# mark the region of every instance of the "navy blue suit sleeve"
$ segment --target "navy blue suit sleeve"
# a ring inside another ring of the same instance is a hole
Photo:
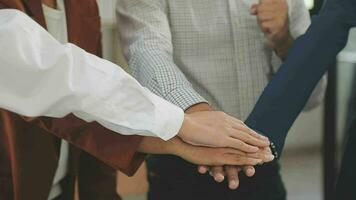
[[[274,143],[279,154],[281,154],[288,131],[302,110],[313,90],[318,82],[335,60],[336,56],[345,46],[348,38],[349,31],[356,21],[355,13],[356,9],[345,9],[346,3],[356,4],[356,0],[330,0],[324,7],[323,11],[318,16],[314,18],[311,25],[305,34],[296,40],[286,60],[279,70],[274,76],[263,92],[253,110],[246,121],[246,124],[257,131],[262,133],[269,137]]]

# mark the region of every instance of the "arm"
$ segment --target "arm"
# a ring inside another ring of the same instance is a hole
[[[177,134],[183,123],[184,115],[182,110],[166,101],[151,93],[119,67],[84,51],[73,44],[61,45],[36,23],[21,12],[13,10],[0,10],[0,16],[0,72],[1,76],[0,83],[0,107],[27,116],[44,116],[60,118],[72,113],[88,122],[96,121],[114,131],[123,134],[132,134],[156,136],[167,140]]]
[[[126,0],[119,0],[117,6],[117,13],[120,33],[124,45],[125,53],[134,76],[145,86],[146,86],[155,93],[186,110],[196,105],[207,104],[205,100],[196,92],[183,74],[175,64],[173,58],[173,48],[171,40],[171,35],[169,23],[167,17],[167,8],[166,1],[162,0],[140,0],[136,1]],[[244,147],[246,143],[256,146],[261,143],[261,140],[266,140],[258,137],[257,134],[251,134],[255,137],[260,139],[259,143],[251,143],[251,140],[245,140],[243,136],[235,135],[235,139],[242,141],[235,148],[245,151],[249,151]],[[210,139],[210,132],[213,130],[211,126],[200,127],[206,131],[202,134],[197,134],[195,140],[203,140]],[[242,135],[247,131],[236,127]],[[229,116],[228,118],[238,123],[240,121]],[[215,137],[216,141],[223,142],[221,137]],[[200,144],[185,140],[183,140],[195,145]],[[191,113],[192,116],[202,114],[200,113]],[[186,130],[187,133],[196,132]],[[265,146],[267,141],[262,141]],[[218,124],[219,119],[214,122]],[[215,113],[213,112],[203,112],[206,113]],[[221,115],[226,115],[224,114],[220,112]]]
[[[84,51],[73,44],[61,45],[42,28],[27,16],[21,12],[14,10],[0,10],[0,107],[27,116],[45,116],[64,119],[52,121],[39,118],[32,118],[26,119],[40,125],[50,132],[78,145],[91,143],[75,136],[75,131],[84,129],[90,131],[83,121],[77,120],[72,122],[67,118],[63,118],[71,113],[87,122],[97,122],[112,131],[126,135],[135,135],[152,136],[167,140],[177,135],[185,141],[193,144],[217,147],[228,147],[241,149],[247,152],[255,152],[259,149],[242,141],[241,134],[257,135],[254,131],[248,128],[240,121],[220,112],[207,112],[188,114],[184,115],[183,111],[179,108],[152,93],[141,85],[119,67]],[[92,132],[92,136],[101,141],[99,132]],[[269,144],[268,139],[263,138],[265,144]],[[90,134],[84,134],[87,138]]]
[[[256,4],[251,7],[251,13],[257,17],[257,20],[263,32],[270,47],[273,48],[278,57],[274,53],[271,60],[273,68],[276,72],[278,70],[281,64],[281,60],[285,60],[294,42],[294,38],[297,38],[305,33],[310,24],[310,18],[309,13],[305,5],[304,1],[296,0],[291,0],[288,5],[287,0],[261,0],[260,3]],[[319,82],[304,109],[306,111],[311,110],[319,105],[322,101],[325,95],[327,78],[326,74]]]
[[[255,165],[262,162],[269,162],[275,158],[271,155],[261,151],[254,153],[246,153],[235,149],[225,148],[219,148],[199,147],[190,145],[184,142],[178,138],[174,138],[166,142],[152,137],[145,137],[141,143],[138,149],[139,152],[147,153],[152,154],[170,154],[178,156],[192,163],[202,165],[243,165]]]
[[[294,0],[291,1],[290,12],[290,31],[293,37],[293,38],[297,38],[304,34],[307,30],[311,23],[310,14],[306,6],[304,1]],[[320,81],[319,81],[317,85],[310,96],[304,108],[303,107],[303,111],[309,111],[315,108],[320,105],[323,101],[325,95],[327,84],[327,74],[325,74]],[[288,48],[290,49],[293,47],[291,46]],[[292,44],[293,46],[294,41],[294,39]]]
[[[290,51],[289,56],[279,70],[265,89],[252,112],[245,123],[252,128],[266,134],[276,145],[279,153],[282,151],[287,133],[293,123],[305,105],[314,88],[320,79],[331,65],[339,52],[345,45],[347,41],[349,30],[352,26],[355,26],[356,19],[355,15],[356,11],[355,6],[348,0],[344,0],[340,1],[330,0],[326,4],[321,14],[314,19],[307,32],[296,40],[293,47]]]
[[[167,16],[167,6],[165,0],[140,0],[136,1],[126,0],[119,0],[117,4],[117,13],[120,33],[123,43],[125,56],[126,56],[133,75],[142,84],[155,93],[185,110],[193,105],[207,101],[196,92],[185,76],[174,62],[173,57],[173,53],[172,36],[170,30],[169,22]]]

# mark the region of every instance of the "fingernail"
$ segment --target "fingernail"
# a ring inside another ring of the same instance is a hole
[[[254,170],[252,169],[247,169],[247,175],[250,177],[254,175]]]
[[[220,182],[222,182],[223,181],[225,177],[223,175],[219,174],[215,176],[214,177],[215,181]]]
[[[274,155],[269,155],[268,158],[270,161],[274,160],[275,156],[274,158]]]
[[[229,186],[230,189],[235,189],[239,186],[238,185],[237,181],[230,181]]]
[[[208,171],[204,168],[200,168],[198,169],[199,173],[204,174]]]

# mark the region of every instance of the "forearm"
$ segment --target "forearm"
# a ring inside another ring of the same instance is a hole
[[[203,165],[213,165],[211,166],[220,165],[255,165],[261,162],[268,162],[274,159],[268,152],[260,152],[249,154],[233,149],[227,148],[216,148],[202,147],[190,145],[184,142],[178,138],[173,138],[169,141],[165,142],[156,138],[149,137],[145,137],[139,146],[138,151],[143,153],[158,154],[169,154],[178,156],[194,164]]]
[[[134,77],[143,85],[158,95],[185,110],[195,104],[203,102],[207,102],[204,98],[195,91],[191,84],[176,64],[173,57],[173,50],[172,37],[168,17],[166,1],[146,0],[140,0],[136,1],[128,0],[121,0],[117,5],[117,19],[121,26],[120,31],[121,40],[125,51],[125,55],[129,63],[130,68]]]
[[[165,44],[157,45],[157,44],[166,42],[162,41],[156,41],[152,38],[147,41],[138,40],[129,46],[130,52],[127,56],[130,68],[132,70],[132,74],[141,84],[168,101],[178,106],[184,110],[198,103],[207,102],[202,96],[195,91],[192,85],[174,62],[173,57],[166,49],[162,49]],[[149,47],[154,46],[155,48]]]
[[[144,137],[138,147],[137,151],[142,153],[153,154],[171,154],[175,155],[177,154],[177,150],[176,146],[181,145],[180,143],[180,139],[176,138],[173,138],[167,141],[164,141],[158,138],[150,137]]]
[[[345,46],[348,36],[350,26],[339,19],[337,13],[333,14],[324,14],[315,18],[306,34],[296,40],[293,47],[290,52],[288,57],[284,63],[263,92],[251,114],[245,122],[248,126],[265,134],[276,144],[279,154],[282,151],[287,133],[293,123],[305,105],[314,88],[318,82],[332,64],[337,54]]]

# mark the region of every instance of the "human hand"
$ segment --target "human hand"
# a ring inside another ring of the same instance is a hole
[[[182,141],[179,137],[175,137],[167,141],[164,141],[158,138],[152,137],[143,137],[143,139],[139,145],[137,151],[139,152],[151,154],[169,154],[178,156],[194,164],[201,165],[215,166],[230,165],[256,165],[262,162],[267,159],[273,159],[273,157],[267,157],[271,155],[268,155],[260,152],[254,153],[248,153],[238,150],[230,148],[218,148],[204,147],[191,145]]]
[[[250,153],[254,153],[258,152],[259,148],[267,147],[270,144],[268,138],[261,135],[257,133],[245,125],[242,121],[232,117],[222,112],[214,111],[202,111],[200,112],[195,110],[194,112],[187,111],[183,125],[178,135],[182,140],[188,143],[199,146],[216,147],[228,147],[236,149],[245,152]]]
[[[209,172],[210,176],[212,176],[216,182],[221,182],[225,180],[225,175],[228,179],[228,187],[232,190],[234,190],[238,188],[240,183],[239,178],[239,174],[242,170],[244,172],[246,176],[250,177],[254,176],[255,172],[255,168],[252,166],[243,166],[245,167],[228,165],[226,166],[219,166],[211,167],[209,170],[209,167],[205,166],[199,166],[198,169],[199,173],[204,174],[208,172]]]
[[[196,146],[185,143],[180,139],[174,142],[176,143],[172,147],[172,154],[176,155],[194,164],[203,165],[213,166],[232,165],[246,165],[253,166],[266,161],[270,161],[274,159],[274,156],[271,154],[265,154],[264,152],[250,153],[246,153],[239,150],[234,149],[230,148],[216,148]]]
[[[258,23],[265,36],[270,47],[274,49],[276,53],[281,59],[285,59],[288,53],[288,52],[294,41],[289,29],[288,5],[286,0],[260,0],[258,4],[252,5],[250,12],[257,17]]]
[[[225,175],[228,179],[229,188],[233,190],[238,188],[240,182],[239,179],[239,174],[242,170],[246,176],[250,177],[254,176],[255,172],[255,170],[254,166],[217,166],[209,168],[208,166],[199,166],[198,169],[199,173],[204,174],[208,172],[209,170],[209,174],[213,177],[215,181],[220,182],[221,182],[225,179]],[[266,148],[261,150],[261,151],[266,153],[268,156],[268,154],[272,155],[271,149],[270,148]],[[269,162],[273,160],[264,159],[263,162]],[[261,163],[258,164],[262,164],[262,161]]]

